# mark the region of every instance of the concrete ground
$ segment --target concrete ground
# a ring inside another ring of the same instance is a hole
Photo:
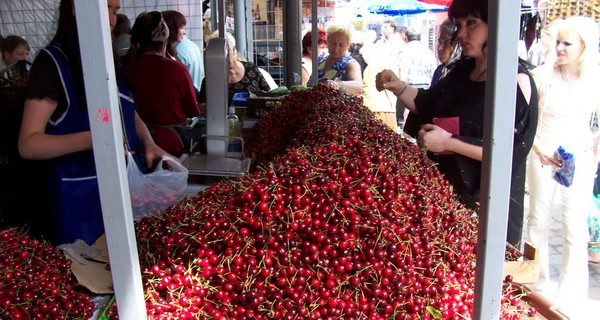
[[[559,203],[558,202],[554,204],[554,213],[552,217],[552,222],[550,228],[549,248],[550,272],[550,278],[551,282],[549,290],[541,292],[549,301],[553,302],[557,291],[562,257],[562,251],[563,247],[562,238],[562,227],[560,215]],[[586,314],[590,315],[590,319],[600,319],[600,268],[595,268],[589,267],[589,288]],[[528,203],[528,199],[526,199],[525,204],[527,207]],[[522,239],[527,239],[526,233]],[[561,197],[555,197],[555,199],[559,199]]]

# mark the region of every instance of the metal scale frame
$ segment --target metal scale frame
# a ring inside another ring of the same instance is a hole
[[[219,24],[219,38],[210,40],[205,50],[205,74],[210,76],[210,81],[206,81],[207,103],[206,130],[206,154],[196,153],[188,153],[181,156],[180,161],[189,171],[189,175],[231,177],[241,177],[249,172],[251,159],[244,156],[244,145],[242,139],[242,153],[236,153],[227,152],[228,142],[229,142],[227,117],[228,95],[228,55],[229,51],[224,29],[225,6],[223,0],[218,2]]]

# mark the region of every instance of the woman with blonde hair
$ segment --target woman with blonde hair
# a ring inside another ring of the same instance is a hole
[[[598,26],[591,18],[579,17],[571,17],[564,20],[557,34],[556,43],[556,61],[552,64],[547,63],[535,69],[535,73],[540,80],[540,102],[538,126],[527,169],[530,198],[530,210],[528,220],[528,235],[532,244],[539,249],[541,268],[539,281],[535,288],[541,291],[546,289],[549,278],[548,253],[548,232],[552,218],[552,212],[556,192],[559,191],[560,207],[564,243],[559,284],[556,302],[571,319],[584,319],[587,314],[581,303],[586,300],[588,289],[587,246],[589,239],[587,224],[587,218],[591,203],[590,194],[593,186],[595,173],[600,156],[598,143],[593,138],[590,122],[594,114],[600,112],[600,92],[596,89],[600,80],[600,56],[598,52],[599,36]],[[575,168],[572,183],[569,187],[558,183],[553,177],[554,170],[562,167],[563,162],[553,155],[560,146],[574,156]]]
[[[528,61],[536,66],[542,65],[546,63],[552,64],[556,59],[555,45],[556,37],[561,25],[564,21],[563,19],[556,19],[545,25],[541,30],[539,39],[530,47],[528,54]]]
[[[331,23],[327,29],[327,39],[328,53],[319,57],[318,62],[318,67],[317,82],[324,83],[332,87],[343,91],[350,94],[361,94],[363,90],[362,78],[360,65],[349,53],[348,49],[350,48],[353,29],[351,25],[347,24],[339,24]],[[309,87],[315,82],[311,79],[308,84]]]

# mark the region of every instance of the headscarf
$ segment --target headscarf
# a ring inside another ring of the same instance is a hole
[[[132,28],[131,35],[131,45],[127,54],[127,58],[131,60],[143,54],[148,51],[160,50],[169,37],[169,29],[160,12],[156,11],[142,13],[137,17]]]
[[[169,30],[167,25],[164,19],[161,14],[161,17],[159,23],[155,29],[152,32],[150,37],[151,41],[157,41],[161,42],[167,40],[169,36]]]
[[[442,69],[442,73],[441,78],[445,77],[452,69],[457,61],[462,57],[462,47],[458,44],[456,39],[452,39],[453,50],[448,60]]]

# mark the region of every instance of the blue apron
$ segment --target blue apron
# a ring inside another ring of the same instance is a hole
[[[89,150],[70,154],[50,160],[48,173],[50,198],[52,203],[52,213],[55,238],[55,244],[71,243],[80,238],[92,245],[104,232],[104,228],[93,151]],[[58,46],[51,45],[44,49],[51,57],[56,64],[65,94],[67,103],[66,110],[56,121],[50,120],[46,128],[46,133],[56,135],[75,133],[90,130],[88,115],[88,111],[81,108],[78,104],[74,87],[74,81],[68,59]],[[118,84],[122,114],[126,135],[130,150],[138,150],[139,143],[135,129],[135,111],[131,94],[124,85]]]

